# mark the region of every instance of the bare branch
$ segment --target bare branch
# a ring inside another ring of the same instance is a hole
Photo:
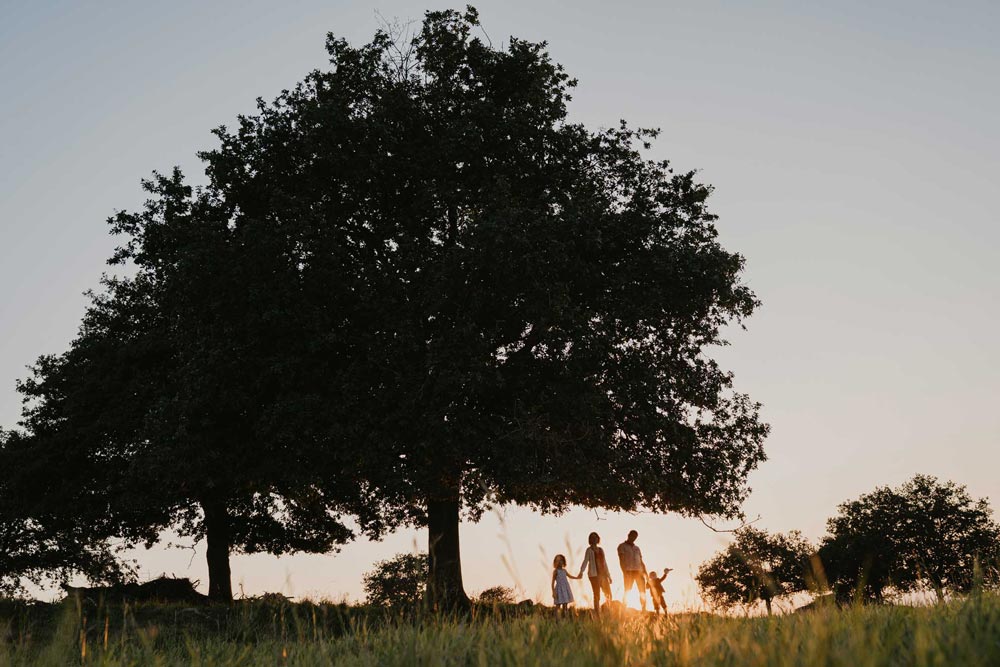
[[[190,568],[193,563],[195,557],[197,553],[196,545],[192,544],[192,545],[179,544],[177,543],[169,542],[165,545],[167,549],[191,550],[191,557],[189,561],[188,568]]]
[[[480,23],[478,26],[487,40],[489,45],[489,47],[492,51],[493,47],[492,41],[485,29]]]
[[[415,48],[414,32],[413,27],[416,22],[415,20],[403,21],[397,17],[390,20],[376,9],[375,14],[382,30],[389,36],[392,52],[388,57],[388,62],[395,70],[396,77],[401,81],[409,78],[415,66],[413,59]]]
[[[705,519],[703,515],[699,515],[698,517],[702,524],[714,532],[719,533],[733,533],[760,520],[762,516],[758,515],[752,520],[750,521],[744,521],[737,527],[729,529],[725,529],[717,528],[709,524]]]

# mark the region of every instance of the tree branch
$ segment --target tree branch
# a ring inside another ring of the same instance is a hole
[[[729,529],[723,529],[717,528],[709,524],[705,519],[703,515],[699,515],[698,518],[701,523],[714,532],[719,533],[733,533],[760,520],[762,516],[758,515],[752,520],[750,521],[745,521],[735,528]]]

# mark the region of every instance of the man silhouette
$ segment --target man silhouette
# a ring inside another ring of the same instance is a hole
[[[628,533],[627,540],[618,546],[617,551],[621,568],[623,573],[624,584],[623,603],[630,589],[634,585],[638,588],[640,599],[641,610],[646,611],[645,576],[646,568],[642,559],[641,551],[635,543],[638,536],[638,531],[632,530]]]

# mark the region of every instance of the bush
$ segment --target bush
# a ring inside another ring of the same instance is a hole
[[[374,569],[364,575],[363,586],[368,604],[388,607],[403,606],[410,606],[418,604],[424,596],[429,570],[428,555],[423,553],[412,554],[408,553],[401,553],[388,560],[381,561],[375,564]]]
[[[494,605],[501,604],[515,604],[517,600],[516,592],[512,588],[500,585],[484,589],[476,598],[477,603]]]

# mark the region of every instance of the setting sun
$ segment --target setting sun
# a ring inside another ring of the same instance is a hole
[[[637,610],[641,609],[640,598],[638,592],[635,588],[632,588],[625,597],[624,603],[626,607]]]

